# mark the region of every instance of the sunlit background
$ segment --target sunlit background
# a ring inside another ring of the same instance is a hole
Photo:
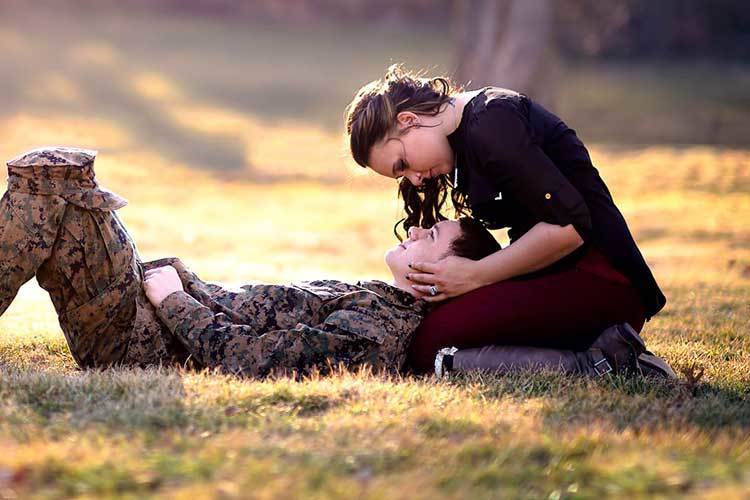
[[[747,11],[741,2],[544,0],[491,2],[322,0],[235,2],[221,0],[167,1],[0,1],[0,157],[8,159],[34,146],[60,144],[98,149],[98,181],[131,201],[120,213],[145,260],[177,254],[205,279],[237,283],[248,280],[283,281],[308,278],[390,278],[381,256],[393,244],[392,225],[401,216],[394,183],[352,164],[343,135],[343,110],[359,86],[382,75],[389,64],[399,61],[426,74],[447,74],[469,89],[492,83],[523,90],[560,115],[585,141],[661,284],[675,286],[712,272],[724,276],[728,265],[741,276],[748,265],[748,225],[750,77]],[[30,283],[20,295],[47,307],[47,299]]]

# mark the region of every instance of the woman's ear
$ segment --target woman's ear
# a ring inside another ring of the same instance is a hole
[[[412,126],[419,123],[419,117],[415,113],[408,111],[403,111],[398,113],[396,117],[396,121],[400,129],[407,127]]]

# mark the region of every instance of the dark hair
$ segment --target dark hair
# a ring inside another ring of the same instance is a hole
[[[353,160],[365,168],[372,147],[384,138],[395,127],[398,113],[408,111],[418,114],[434,116],[440,112],[442,106],[448,103],[454,94],[463,89],[452,84],[447,77],[424,78],[404,70],[400,63],[389,66],[384,77],[369,83],[361,88],[346,108],[345,116],[346,130]],[[434,178],[425,180],[419,188],[412,185],[405,176],[399,183],[398,194],[404,201],[405,217],[394,224],[394,232],[399,240],[404,241],[398,231],[400,224],[405,232],[412,226],[428,228],[437,222],[448,219],[442,212],[448,194],[448,186],[453,186],[450,177],[444,174]],[[468,210],[466,201],[462,193],[451,189],[451,199],[456,216],[466,215]]]
[[[501,246],[494,237],[483,224],[479,220],[468,217],[460,217],[458,220],[460,224],[460,235],[454,239],[450,247],[449,254],[474,260],[479,260],[501,249]]]

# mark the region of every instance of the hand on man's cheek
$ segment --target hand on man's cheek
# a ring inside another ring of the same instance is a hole
[[[175,268],[171,266],[164,266],[146,271],[144,275],[143,286],[147,297],[152,304],[156,307],[169,295],[174,292],[183,290],[182,283]]]

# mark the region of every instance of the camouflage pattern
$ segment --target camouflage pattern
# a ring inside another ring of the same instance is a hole
[[[65,201],[87,209],[115,210],[127,205],[127,200],[99,186],[94,175],[94,161],[98,151],[66,147],[46,147],[30,151],[8,162],[8,191],[18,193],[61,196]]]
[[[98,367],[116,364],[136,366],[182,362],[187,358],[187,353],[159,320],[142,287],[143,270],[149,265],[142,263],[134,243],[115,212],[82,208],[71,203],[66,209],[50,258],[42,264],[37,272],[37,282],[48,292],[58,314],[59,321],[73,356],[81,367]]]
[[[127,204],[127,200],[97,185],[93,168],[97,151],[63,147],[49,147],[30,151],[8,162],[8,189],[0,202],[0,266],[3,275],[0,290],[0,314],[4,311],[16,295],[18,288],[35,274],[39,283],[50,295],[73,357],[81,367],[98,367],[116,364],[141,365],[184,361],[188,355],[157,317],[141,286],[143,271],[149,265],[142,263],[134,243],[114,211]]]
[[[174,292],[164,299],[157,309],[157,314],[189,351],[199,364],[237,375],[257,377],[280,371],[294,371],[299,374],[306,374],[314,367],[323,372],[332,364],[342,363],[349,367],[367,364],[377,371],[383,370],[396,372],[403,368],[409,341],[424,315],[428,304],[395,287],[379,281],[363,281],[353,284],[332,280],[305,281],[286,285],[250,284],[233,291],[214,284],[201,282],[195,275],[184,269],[180,264],[177,268],[185,287],[185,292]]]
[[[19,287],[33,275],[51,297],[73,357],[81,367],[102,367],[114,365],[142,366],[185,362],[189,357],[199,366],[214,368],[242,376],[262,376],[272,372],[294,370],[302,375],[314,367],[324,370],[333,362],[354,366],[366,363],[377,369],[399,370],[405,361],[408,341],[426,312],[427,304],[399,289],[375,280],[350,284],[332,280],[305,282],[287,285],[248,284],[236,290],[203,281],[173,257],[142,263],[135,244],[115,212],[128,201],[97,185],[93,169],[96,151],[67,148],[40,148],[8,162],[8,190],[0,203],[0,268],[3,278],[0,290],[0,315],[14,298]],[[171,264],[179,274],[185,291],[172,293],[155,309],[146,298],[142,285],[144,270]]]
[[[113,193],[100,188],[96,183],[93,173],[93,162],[97,151],[72,148],[56,147],[37,149],[24,154],[8,162],[8,190],[0,200],[0,288],[0,315],[4,312],[12,301],[21,285],[30,279],[39,267],[50,255],[66,207],[70,202],[86,208],[96,208],[112,210],[125,205],[126,201]]]
[[[33,277],[39,267],[50,255],[66,205],[64,199],[58,196],[31,196],[27,194],[7,191],[0,200],[0,315],[4,313],[16,295],[20,287]]]

